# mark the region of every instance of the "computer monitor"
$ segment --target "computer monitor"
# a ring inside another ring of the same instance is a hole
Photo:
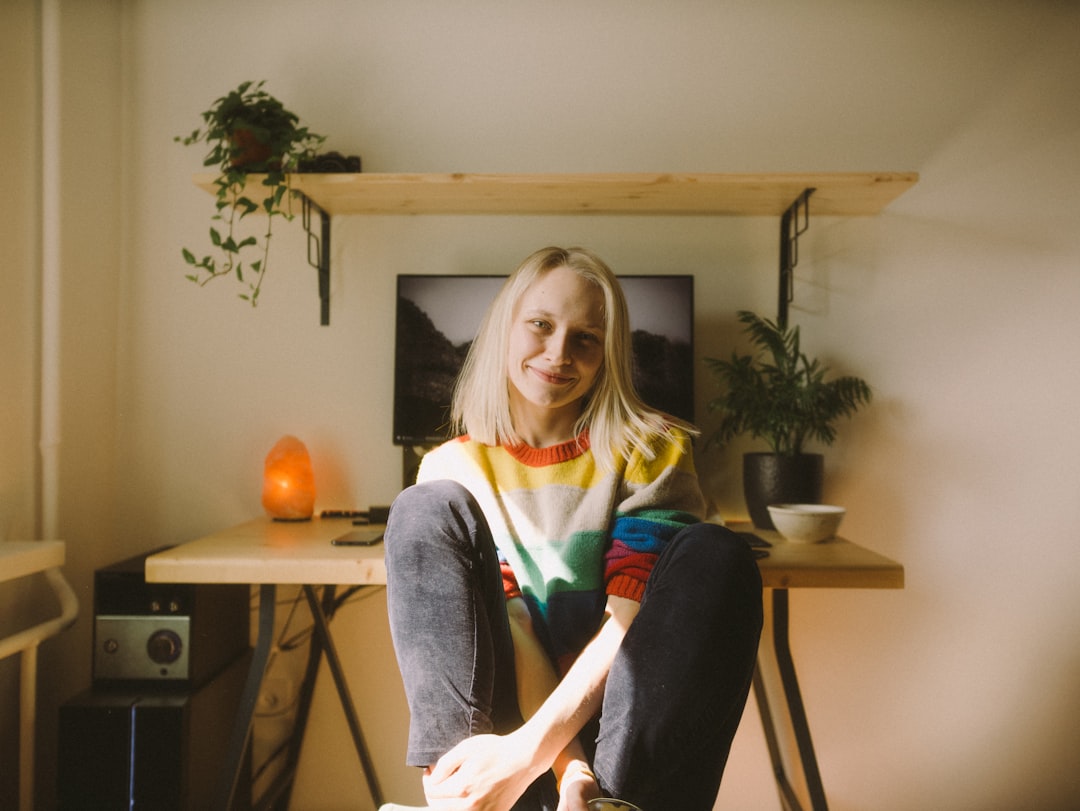
[[[449,439],[449,409],[456,379],[486,310],[505,281],[506,276],[402,274],[398,276],[395,345],[395,374],[393,416],[393,443],[423,448]],[[693,333],[694,316],[693,275],[631,275],[618,277],[627,299],[631,323],[635,385],[641,398],[652,407],[689,422],[694,422],[694,388]]]

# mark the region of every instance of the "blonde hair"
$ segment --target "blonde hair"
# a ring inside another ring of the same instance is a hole
[[[613,470],[616,458],[628,458],[635,450],[652,459],[657,439],[671,440],[670,428],[675,424],[692,435],[699,432],[692,426],[648,407],[640,398],[633,385],[631,333],[626,299],[614,273],[601,259],[587,249],[548,247],[531,254],[506,281],[486,314],[468,354],[455,388],[450,417],[455,431],[488,445],[520,443],[512,423],[508,388],[507,361],[509,335],[515,307],[524,293],[540,276],[564,266],[598,287],[603,294],[605,335],[603,361],[592,390],[588,394],[574,431],[578,436],[587,429],[594,456],[602,469]]]

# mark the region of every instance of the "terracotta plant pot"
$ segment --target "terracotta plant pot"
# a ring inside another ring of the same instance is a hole
[[[234,130],[230,138],[233,148],[233,156],[231,160],[232,167],[238,169],[249,166],[262,168],[271,159],[271,150],[270,146],[260,141],[251,130],[241,128]]]

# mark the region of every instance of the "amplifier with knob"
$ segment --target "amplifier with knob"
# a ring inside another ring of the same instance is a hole
[[[178,584],[145,582],[145,558],[161,550],[157,549],[97,570],[94,579],[94,627],[93,678],[95,686],[136,682],[159,682],[177,685],[198,686],[245,652],[249,646],[250,588],[241,584]]]

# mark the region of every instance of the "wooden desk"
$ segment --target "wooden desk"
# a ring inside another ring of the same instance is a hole
[[[387,581],[382,544],[366,547],[332,546],[331,540],[353,529],[350,518],[315,518],[308,522],[279,522],[266,518],[257,519],[166,550],[146,559],[146,579],[152,582],[286,584],[384,585]]]
[[[264,517],[166,550],[146,558],[145,573],[148,582],[221,583],[260,585],[258,629],[255,648],[230,741],[216,810],[225,811],[231,807],[249,738],[254,712],[273,645],[276,585],[301,585],[311,611],[315,629],[297,713],[296,727],[283,776],[264,793],[268,805],[283,797],[282,807],[286,807],[309,711],[318,665],[324,653],[376,808],[383,803],[381,792],[327,622],[335,610],[335,587],[342,584],[357,587],[387,583],[382,544],[366,547],[332,545],[330,541],[354,529],[350,518],[317,518],[302,522],[276,522]],[[319,585],[325,586],[321,601],[314,587]]]
[[[904,569],[899,563],[845,539],[837,538],[817,544],[786,543],[776,532],[754,529],[750,524],[729,524],[730,529],[752,532],[772,544],[769,557],[758,561],[764,588],[771,589],[811,588],[876,588],[895,589],[904,587]]]
[[[233,735],[233,763],[240,763],[250,730],[251,719],[272,642],[276,584],[302,585],[315,618],[314,667],[322,652],[326,654],[376,807],[383,802],[327,625],[327,607],[333,603],[332,588],[320,604],[312,585],[373,585],[387,582],[382,547],[335,547],[329,541],[353,528],[349,519],[314,519],[310,522],[280,523],[263,518],[169,549],[146,559],[146,580],[153,582],[243,583],[260,585],[259,626],[256,649]],[[751,531],[772,545],[759,564],[764,586],[765,621],[753,686],[784,808],[821,811],[827,807],[788,641],[789,588],[903,588],[904,568],[898,563],[842,538],[811,545],[786,543],[774,532],[755,530],[749,525],[731,524],[733,531]],[[235,769],[223,794],[230,799],[235,785]]]
[[[901,564],[842,538],[836,538],[817,544],[786,543],[776,532],[755,529],[749,524],[729,524],[731,530],[751,532],[771,544],[768,557],[758,561],[763,583],[764,622],[753,685],[783,808],[787,811],[826,811],[827,804],[789,643],[789,609],[788,590],[794,588],[904,588],[904,571]]]

